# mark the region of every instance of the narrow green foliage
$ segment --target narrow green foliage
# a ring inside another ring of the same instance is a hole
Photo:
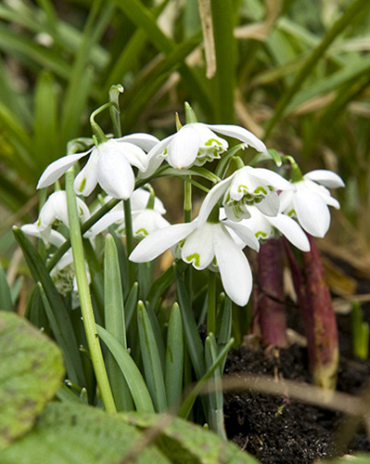
[[[105,322],[105,328],[127,349],[127,345],[125,329],[125,313],[121,281],[117,250],[112,235],[107,235],[105,243],[104,278],[104,300]]]
[[[128,330],[135,310],[137,306],[138,298],[138,284],[139,283],[135,282],[132,287],[129,294],[128,295],[125,305],[125,318],[126,330]]]
[[[168,407],[174,407],[179,403],[181,396],[183,381],[184,346],[183,340],[184,339],[180,307],[175,302],[171,309],[168,327],[166,352],[165,375],[165,382]]]
[[[125,323],[125,313],[120,272],[117,251],[113,237],[108,235],[105,242],[104,277],[104,304],[105,326],[106,330],[127,350],[127,345]],[[133,405],[127,384],[117,363],[112,354],[109,352],[105,360],[108,374],[117,410],[133,410]]]
[[[209,406],[208,413],[208,421],[210,429],[226,440],[227,439],[224,427],[223,402],[223,393],[221,380],[222,376],[221,365],[215,369],[213,374],[210,378],[208,385],[211,390],[208,395]],[[207,369],[208,371],[216,361],[217,359],[218,350],[215,337],[211,332],[206,339],[205,344],[205,357]]]
[[[234,28],[235,22],[234,11],[235,7],[232,0],[211,0],[211,5],[215,47],[217,72],[214,77],[215,91],[215,119],[221,123],[233,123],[235,119],[234,112],[235,64],[236,66],[236,42],[234,36]]]
[[[157,412],[164,412],[167,408],[167,403],[162,364],[158,347],[151,323],[148,314],[144,305],[140,300],[137,307],[138,315],[138,324],[139,338],[145,375],[147,385],[150,392]]]
[[[59,143],[58,108],[58,104],[56,83],[52,75],[47,72],[43,72],[39,76],[35,92],[35,107],[34,130],[34,138],[33,151],[34,159],[37,164],[37,168],[40,173],[53,161],[60,155],[61,147]]]
[[[312,72],[316,65],[330,45],[336,38],[354,19],[358,15],[365,12],[365,11],[369,6],[369,2],[366,0],[355,0],[347,9],[344,13],[334,24],[317,47],[312,52],[296,76],[292,84],[283,95],[279,101],[275,110],[274,114],[267,127],[265,135],[267,139],[272,131],[283,115],[289,103],[299,90],[303,83]]]
[[[97,325],[96,328],[98,334],[110,351],[116,360],[127,383],[137,411],[146,412],[154,412],[154,408],[151,397],[145,382],[137,366],[126,349],[108,332],[101,326]]]
[[[198,379],[202,377],[205,371],[204,360],[204,349],[199,334],[191,304],[190,298],[183,279],[180,274],[179,270],[176,267],[176,277],[177,289],[179,305],[181,310],[183,326],[184,330],[187,349],[189,353],[191,361]]]
[[[232,328],[232,302],[230,298],[224,294],[221,294],[219,300],[221,300],[219,303],[218,320],[219,322],[217,336],[218,346],[227,344],[230,340]]]
[[[228,353],[234,342],[234,339],[230,339],[229,343],[220,351],[215,360],[209,367],[205,374],[201,377],[194,387],[186,397],[181,405],[178,415],[179,416],[184,418],[188,417],[195,401],[198,396],[206,386],[208,384],[208,380],[212,377],[215,372],[224,362]]]
[[[9,285],[7,281],[6,275],[0,262],[0,310],[11,312],[13,311],[13,307],[11,295],[11,291]]]

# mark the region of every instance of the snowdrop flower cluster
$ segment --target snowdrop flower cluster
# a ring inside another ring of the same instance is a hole
[[[237,305],[247,305],[252,288],[252,272],[244,250],[246,246],[258,252],[260,241],[282,235],[302,251],[309,251],[310,246],[305,231],[314,236],[321,237],[327,232],[330,222],[329,205],[339,209],[339,202],[332,197],[328,189],[344,186],[339,176],[330,171],[320,170],[296,176],[290,181],[270,169],[242,165],[228,177],[221,180],[210,189],[203,202],[198,215],[192,222],[172,225],[162,216],[166,213],[162,202],[142,187],[135,190],[135,181],[141,180],[141,185],[157,171],[164,162],[181,176],[181,170],[188,170],[195,166],[203,166],[207,163],[223,156],[229,148],[228,142],[217,134],[229,137],[261,153],[264,159],[271,158],[263,142],[244,128],[233,125],[210,125],[192,122],[179,128],[177,132],[161,141],[151,135],[143,134],[134,134],[119,138],[104,138],[99,144],[95,137],[95,146],[84,152],[69,154],[51,164],[42,175],[37,188],[43,188],[52,184],[78,161],[89,155],[87,163],[75,178],[74,189],[77,195],[89,196],[99,183],[106,195],[105,202],[112,197],[121,200],[130,199],[134,236],[141,240],[129,257],[131,261],[139,263],[151,261],[168,249],[175,249],[178,257],[198,270],[208,269],[219,273],[226,293]],[[55,245],[57,240],[52,225],[55,219],[68,223],[63,192],[55,192],[44,207],[36,224],[24,226],[24,231],[50,241]],[[121,202],[85,232],[85,237],[91,239],[114,224],[119,235],[126,235],[123,203]],[[86,205],[78,198],[78,204],[81,220],[85,221],[90,214]]]

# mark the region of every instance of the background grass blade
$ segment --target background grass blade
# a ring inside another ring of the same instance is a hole
[[[268,138],[274,128],[283,115],[286,108],[303,83],[310,74],[327,49],[340,33],[352,22],[355,17],[369,8],[369,2],[366,0],[355,0],[347,9],[344,13],[336,22],[328,32],[320,43],[311,54],[295,78],[292,84],[282,96],[278,103],[273,116],[266,127],[265,137]]]

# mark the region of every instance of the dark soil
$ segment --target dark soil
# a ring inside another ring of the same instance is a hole
[[[360,451],[370,451],[370,443],[363,427],[358,428],[345,450],[338,450],[337,433],[346,418],[342,414],[278,396],[273,396],[254,392],[234,393],[225,393],[225,423],[228,437],[259,460],[262,464],[312,464],[316,459]],[[312,383],[308,371],[306,349],[293,344],[290,348],[278,350],[261,347],[254,349],[243,347],[231,351],[225,369],[225,375],[262,374],[301,382]],[[354,358],[351,353],[351,337],[349,316],[338,316],[340,352],[340,365],[338,375],[338,390],[354,395],[359,394],[366,381],[370,378],[370,360],[365,362]],[[293,319],[294,330],[301,330],[299,321],[294,321],[295,317],[290,314],[290,323]],[[370,313],[368,306],[365,313]]]

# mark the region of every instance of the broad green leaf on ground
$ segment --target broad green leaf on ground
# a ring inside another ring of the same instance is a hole
[[[141,446],[142,434],[132,426],[123,422],[118,416],[111,415],[99,409],[73,403],[49,403],[33,430],[28,434],[7,448],[0,456],[0,463],[5,464],[113,464],[132,462],[139,464],[170,464],[170,460],[165,457],[155,446],[145,445]],[[131,450],[140,445],[140,453],[134,462],[127,459]],[[155,423],[156,415],[153,420]]]
[[[64,370],[61,353],[55,344],[49,340],[28,322],[15,314],[1,311],[0,316],[0,406],[0,449],[7,447],[13,440],[28,431],[33,425],[36,418],[44,407],[45,403],[52,398],[60,385]]]
[[[157,431],[159,435],[156,441],[157,445],[166,456],[175,464],[258,464],[258,461],[248,454],[240,450],[235,444],[223,440],[215,434],[204,429],[199,426],[175,417],[134,413],[122,413],[120,416],[122,420],[141,429],[152,429]]]

